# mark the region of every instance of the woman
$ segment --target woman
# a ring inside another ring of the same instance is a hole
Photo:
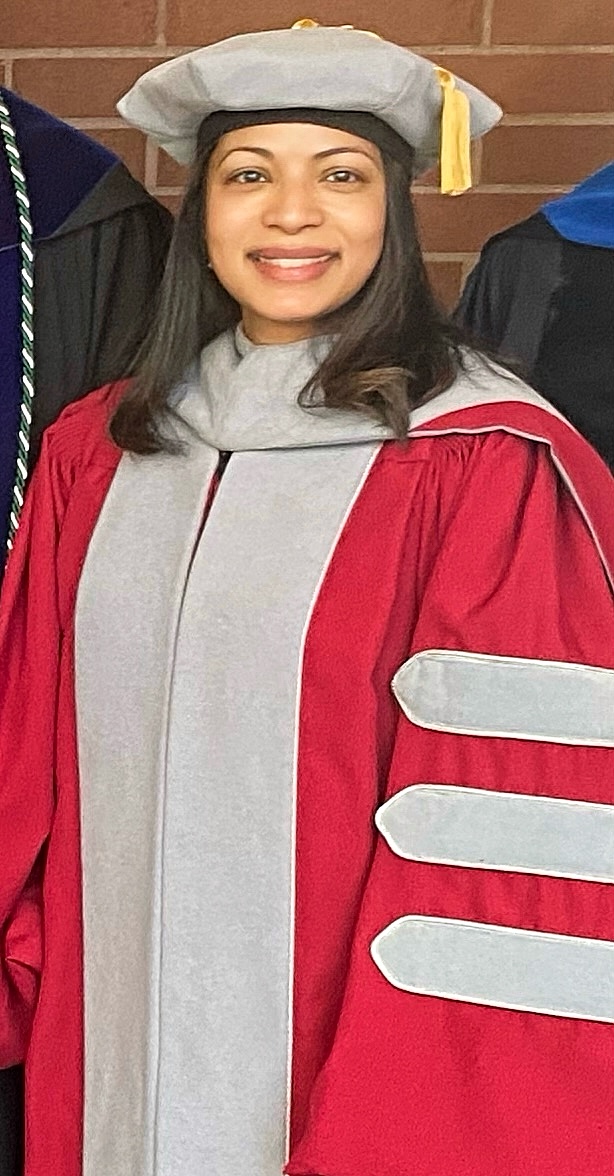
[[[590,1151],[592,1176],[611,1168],[613,876],[607,841],[612,822],[614,614],[610,475],[574,431],[525,386],[466,351],[428,292],[411,217],[409,179],[437,150],[443,90],[429,62],[356,30],[307,28],[239,37],[158,67],[122,102],[123,114],[194,165],[169,261],[158,319],[131,383],[100,390],[69,410],[49,433],[11,561],[4,604],[0,912],[5,936],[1,1058],[7,1065],[27,1053],[27,1176],[275,1175],[402,1176],[578,1173]],[[468,89],[474,131],[495,117],[489,101]],[[41,889],[45,934],[43,963],[37,924]],[[446,77],[445,135],[450,131],[451,78]]]

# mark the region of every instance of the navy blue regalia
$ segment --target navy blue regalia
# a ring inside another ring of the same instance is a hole
[[[474,334],[509,357],[519,359],[530,382],[584,434],[614,471],[614,336],[613,323],[614,287],[614,161],[587,178],[568,193],[543,205],[532,217],[497,234],[487,242],[467,283],[456,315]]]
[[[30,464],[35,460],[42,430],[55,419],[62,407],[99,385],[121,377],[145,329],[168,247],[172,223],[171,215],[134,179],[117,156],[87,136],[1,87],[0,96],[9,113],[29,196],[34,242],[34,325],[35,393],[31,434]],[[6,142],[0,142],[0,569],[3,561],[16,465],[22,370],[20,319],[20,229],[14,179],[10,169]]]

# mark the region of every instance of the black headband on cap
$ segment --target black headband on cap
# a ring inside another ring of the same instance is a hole
[[[225,134],[245,127],[281,123],[309,123],[341,130],[373,142],[383,153],[392,157],[402,164],[410,178],[413,172],[415,154],[412,148],[393,128],[371,113],[356,111],[339,111],[311,108],[285,108],[253,111],[217,111],[203,120],[199,129],[198,142],[201,152],[210,148]]]

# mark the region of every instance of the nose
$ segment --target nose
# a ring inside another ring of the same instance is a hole
[[[318,198],[317,190],[311,182],[285,180],[271,186],[269,197],[263,215],[263,222],[266,227],[277,228],[290,235],[297,234],[307,227],[319,227],[323,222],[324,217]]]

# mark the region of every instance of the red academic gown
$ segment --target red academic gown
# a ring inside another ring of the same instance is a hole
[[[557,986],[546,966],[545,991],[537,1008],[496,1007],[499,976],[472,994],[440,974],[432,931],[486,928],[490,950],[500,929],[534,932],[560,949],[614,942],[613,880],[591,878],[590,860],[566,873],[556,854],[573,852],[554,811],[555,848],[538,842],[534,864],[518,862],[522,843],[491,861],[492,828],[477,861],[448,834],[448,850],[400,853],[372,823],[378,805],[414,785],[443,785],[445,796],[558,798],[581,803],[565,809],[581,840],[585,814],[614,806],[614,719],[588,743],[552,739],[557,709],[545,678],[546,738],[536,717],[532,737],[488,730],[492,691],[484,693],[484,729],[462,733],[444,720],[405,711],[388,686],[395,672],[418,652],[457,651],[480,655],[467,697],[480,700],[482,664],[551,672],[572,663],[591,694],[585,667],[603,667],[596,698],[614,681],[614,489],[606,468],[570,426],[537,406],[512,401],[457,410],[431,422],[407,444],[384,443],[348,518],[318,595],[305,645],[299,743],[291,1145],[287,1170],[293,1176],[474,1176],[611,1176],[614,1162],[614,1027],[599,1000],[587,1012],[582,975],[560,980],[574,1009],[557,1008]],[[7,572],[0,646],[2,722],[0,749],[0,925],[4,929],[0,998],[0,1066],[27,1060],[27,1176],[82,1176],[83,984],[78,766],[73,671],[73,627],[76,589],[87,546],[120,456],[105,434],[113,390],[103,389],[70,408],[47,434]],[[432,956],[432,976],[409,982],[376,964],[373,945],[382,931],[409,916],[426,939],[410,941],[410,958],[423,941]]]

